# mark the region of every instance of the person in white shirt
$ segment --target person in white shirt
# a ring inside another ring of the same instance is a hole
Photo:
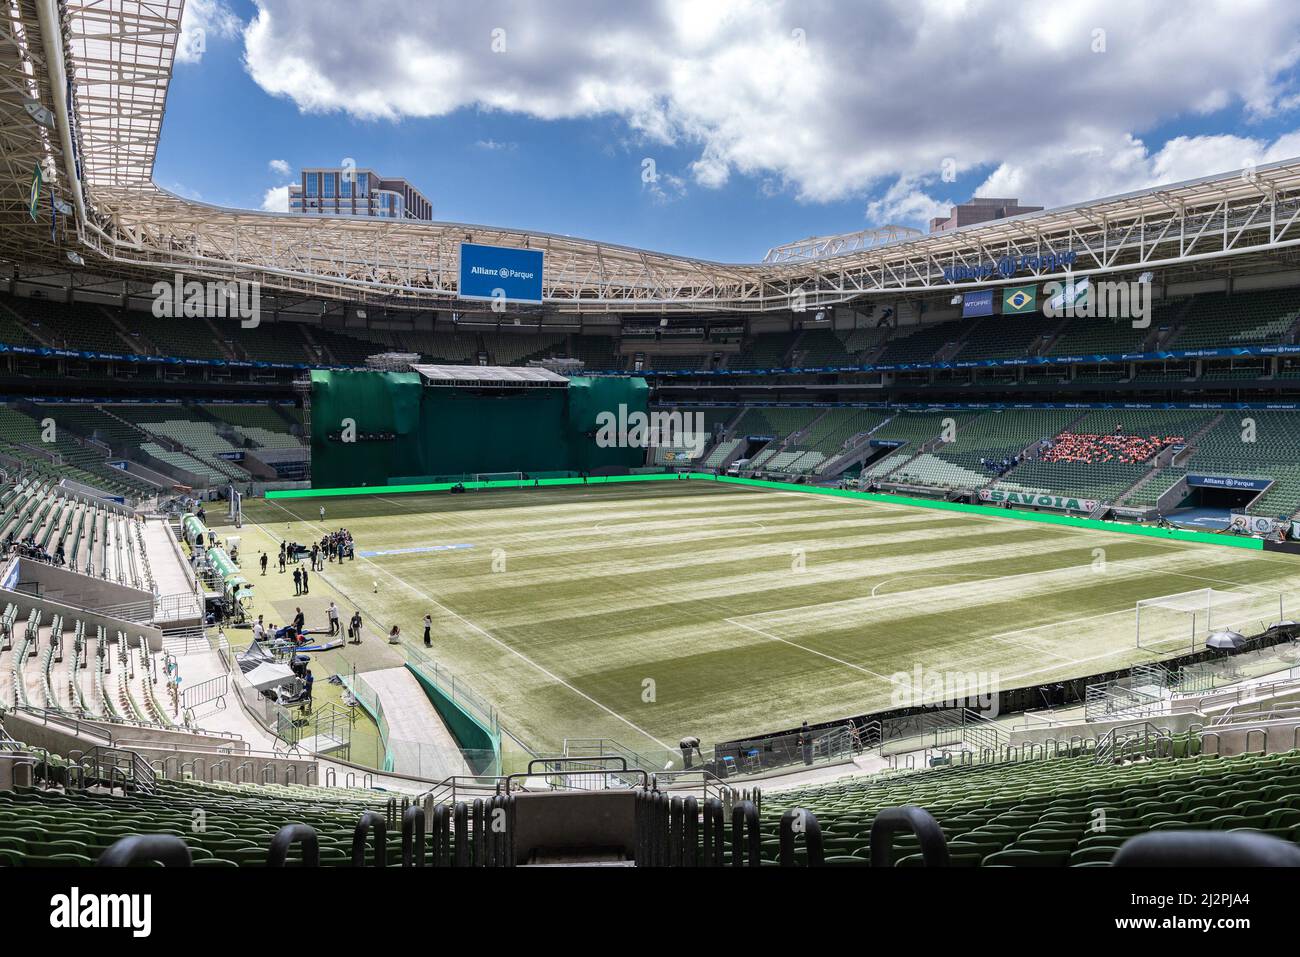
[[[331,601],[327,610],[331,636],[338,634],[340,626],[339,623],[339,613],[335,603]]]
[[[263,616],[259,616],[252,629],[255,640],[259,642],[265,640],[265,628],[263,622]]]

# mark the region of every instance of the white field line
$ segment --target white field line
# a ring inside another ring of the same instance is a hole
[[[673,751],[672,747],[636,724],[554,673],[440,602],[368,558],[358,555],[364,561],[386,576],[462,623],[527,664],[551,680],[593,704],[666,750]],[[312,521],[297,519],[322,532],[328,531]],[[267,501],[296,518],[292,512],[272,500]]]
[[[770,640],[785,644],[869,675],[892,684],[897,682],[893,679],[866,668],[827,654],[775,635],[742,622],[733,618],[725,618],[725,622],[747,630]]]
[[[1183,550],[1195,550],[1202,547],[1225,548],[1230,546],[1219,546],[1203,542],[1190,542],[1162,539],[1155,536],[1138,536],[1119,531],[1110,531],[1069,526],[1058,526],[1059,530],[1084,535],[1107,535],[1118,541],[1140,541],[1168,549]],[[902,506],[865,500],[848,499],[794,491],[775,490],[741,486],[753,491],[779,495],[793,495],[826,502],[834,505],[867,507],[882,511],[935,512],[945,510],[929,509],[923,506]],[[1003,517],[961,512],[950,512],[950,517],[959,517],[979,522],[1003,524],[1009,520]],[[1261,553],[1252,552],[1249,556],[1250,561],[1262,561],[1290,566],[1300,574],[1300,562],[1267,556]],[[1014,518],[1010,521],[1025,522]]]

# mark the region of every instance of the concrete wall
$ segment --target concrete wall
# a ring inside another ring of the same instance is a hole
[[[19,608],[19,620],[25,621],[32,607],[38,607],[45,611],[44,619],[47,623],[51,615],[58,612],[67,621],[80,620],[84,622],[93,637],[94,627],[102,625],[112,640],[118,631],[126,633],[130,639],[143,635],[150,650],[154,652],[162,651],[163,637],[161,630],[152,626],[108,615],[65,602],[34,596],[29,593],[0,588],[0,609],[12,601]],[[26,580],[20,573],[20,582]],[[152,595],[148,600],[152,606]]]

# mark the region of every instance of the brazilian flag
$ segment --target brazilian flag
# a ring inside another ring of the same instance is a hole
[[[1002,314],[1022,314],[1036,311],[1036,285],[1029,285],[1020,287],[1008,288],[1004,290],[1002,310]]]

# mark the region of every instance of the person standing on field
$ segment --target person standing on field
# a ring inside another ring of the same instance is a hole
[[[424,626],[423,641],[425,647],[432,647],[431,638],[431,632],[432,620],[431,615],[427,614],[426,615],[423,622]]]

